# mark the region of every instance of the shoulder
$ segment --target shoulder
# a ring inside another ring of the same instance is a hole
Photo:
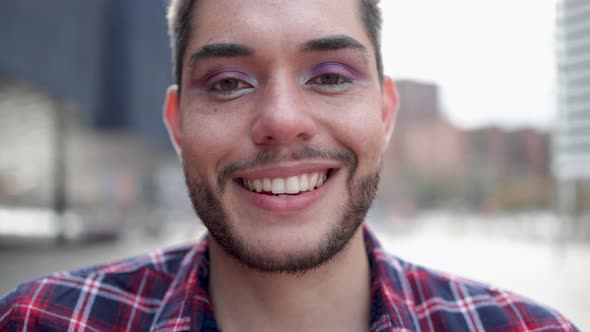
[[[93,327],[99,330],[110,330],[112,322],[122,318],[121,315],[127,315],[137,311],[148,316],[155,313],[181,265],[183,259],[194,246],[186,245],[163,250],[132,258],[94,266],[69,272],[63,272],[40,278],[24,283],[0,300],[0,331],[35,331],[42,327],[51,331],[67,330],[72,326]]]
[[[504,331],[578,331],[575,326],[555,310],[510,292],[485,284],[453,275],[406,262],[391,255],[387,254],[380,257],[381,263],[389,270],[404,279],[407,294],[411,294],[414,315],[422,330],[431,331],[449,331],[454,330],[477,331],[485,330]]]

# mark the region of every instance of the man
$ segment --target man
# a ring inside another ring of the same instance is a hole
[[[380,15],[375,0],[306,0],[290,1],[256,0],[172,0],[169,15],[177,84],[169,89],[163,117],[184,167],[187,185],[195,209],[210,234],[196,245],[172,249],[125,261],[69,273],[63,273],[24,284],[0,303],[0,328],[5,331],[357,331],[575,331],[574,326],[557,313],[509,293],[406,263],[383,252],[363,221],[376,192],[382,156],[392,132],[398,100],[392,80],[383,76],[379,48]]]

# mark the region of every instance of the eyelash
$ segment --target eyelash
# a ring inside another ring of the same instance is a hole
[[[212,83],[207,85],[207,90],[211,93],[222,99],[233,99],[249,93],[254,86],[237,75],[228,75],[215,80]],[[351,84],[353,83],[353,79],[346,75],[339,72],[343,70],[338,70],[329,68],[312,77],[304,83],[309,86],[314,86],[315,89],[323,90],[325,92],[339,92],[347,88]],[[225,82],[231,82],[237,86],[229,90],[224,91],[221,86]],[[339,66],[337,67],[342,67],[342,65],[320,64],[311,72],[320,71],[316,68]],[[322,83],[321,80],[328,77],[338,80],[334,83]]]
[[[236,98],[249,92],[253,87],[250,83],[238,77],[234,76],[227,76],[216,80],[207,86],[207,90],[212,93],[217,95],[217,97],[224,99],[231,99]],[[231,89],[226,91],[221,88],[221,84],[225,82],[231,82],[236,84],[236,88]]]
[[[345,88],[353,82],[350,78],[346,76],[339,73],[331,72],[327,72],[315,76],[305,84],[312,85],[316,85],[321,88],[325,88],[331,90],[341,90]],[[333,79],[337,79],[337,83],[322,83],[321,80],[322,78],[326,78],[329,77]]]
[[[311,74],[312,78],[305,83],[308,85],[312,85],[315,89],[319,89],[321,92],[332,93],[336,93],[341,92],[346,89],[355,82],[354,70],[345,64],[337,62],[327,62],[316,65],[312,70]],[[329,76],[328,80],[333,82],[323,82],[321,81]]]

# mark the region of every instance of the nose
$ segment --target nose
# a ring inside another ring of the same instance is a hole
[[[315,136],[317,132],[317,127],[308,104],[305,98],[305,91],[299,88],[295,82],[291,83],[287,80],[283,79],[270,84],[261,96],[257,106],[257,116],[253,124],[251,131],[251,135],[254,143],[258,145],[277,146],[286,146],[304,142],[309,140]]]

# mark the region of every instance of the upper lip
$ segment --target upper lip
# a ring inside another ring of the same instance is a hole
[[[256,179],[269,178],[285,178],[308,173],[325,171],[329,169],[337,169],[342,166],[337,162],[331,161],[328,162],[324,161],[312,162],[303,162],[268,165],[247,170],[236,172],[234,178]]]

